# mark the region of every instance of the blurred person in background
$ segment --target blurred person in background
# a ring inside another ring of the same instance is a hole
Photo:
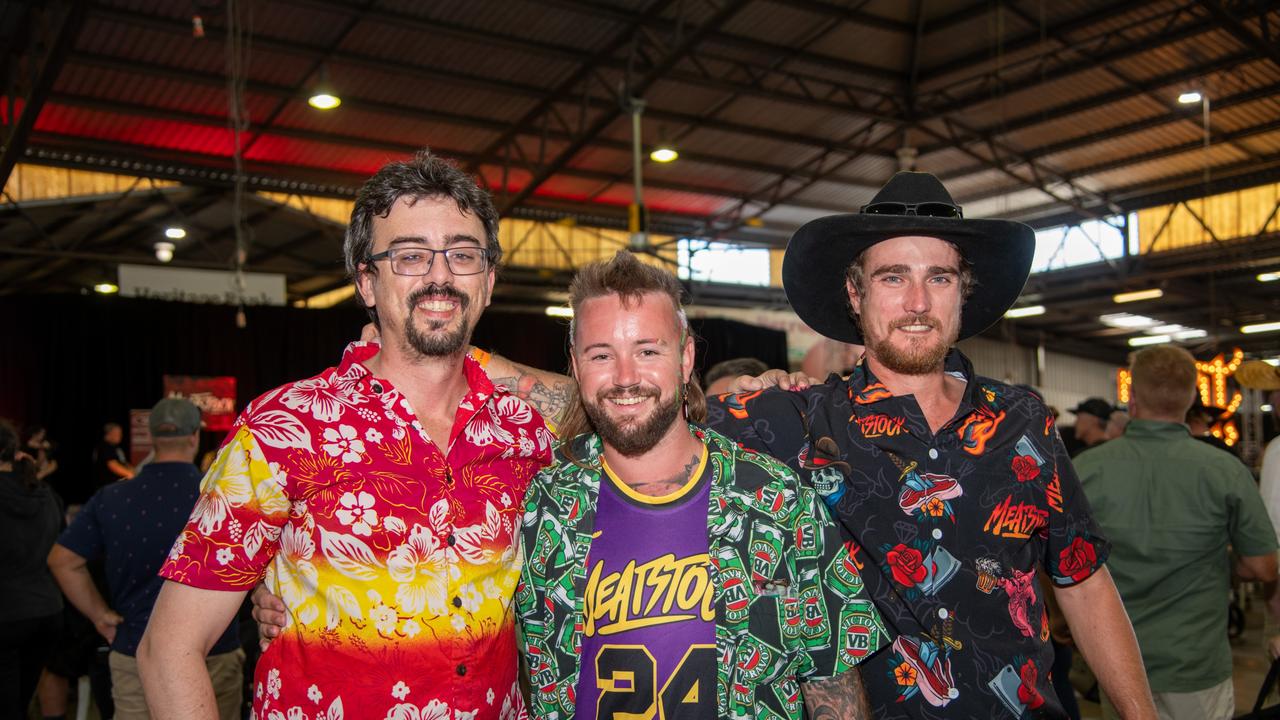
[[[1117,408],[1112,412],[1107,421],[1105,429],[1105,434],[1106,440],[1114,439],[1123,435],[1126,428],[1131,419],[1130,414],[1123,409]]]
[[[709,396],[727,393],[734,380],[743,375],[752,376],[758,376],[769,370],[765,363],[755,358],[747,357],[741,357],[722,361],[713,365],[707,370],[703,383],[705,394]]]
[[[62,507],[57,495],[38,478],[35,460],[19,450],[19,435],[10,421],[0,419],[0,549],[0,650],[0,718],[24,718],[50,650],[51,639],[57,635],[62,623],[62,598],[44,560],[61,527]]]
[[[134,656],[164,581],[157,574],[196,503],[202,474],[193,463],[199,444],[201,417],[199,409],[186,399],[164,398],[153,407],[149,421],[155,456],[132,480],[103,488],[88,501],[48,555],[49,566],[68,599],[93,622],[97,632],[111,644],[109,662],[116,719],[146,720],[149,716]],[[244,654],[240,647],[237,622],[233,620],[210,650],[206,662],[222,720],[234,720],[241,715],[241,688]],[[105,558],[110,603],[99,591],[89,573],[88,563]]]
[[[134,476],[135,470],[129,463],[122,445],[124,436],[122,426],[114,422],[109,422],[104,425],[102,438],[95,447],[92,457],[93,465],[93,484],[90,494],[100,488],[111,484],[119,480],[129,479]]]
[[[1241,556],[1235,568],[1239,578],[1271,582],[1275,580],[1277,538],[1250,471],[1234,457],[1192,438],[1184,420],[1194,398],[1197,373],[1194,358],[1183,348],[1163,346],[1141,350],[1132,357],[1131,421],[1122,436],[1081,454],[1073,461],[1099,524],[1113,543],[1109,564],[1137,636],[1157,711],[1164,720],[1225,720],[1234,714],[1233,664],[1227,632],[1231,563],[1228,546]],[[1116,717],[1104,690],[1103,717]]]
[[[1087,399],[1069,411],[1077,417],[1073,432],[1069,435],[1074,442],[1073,447],[1069,448],[1073,457],[1087,449],[1106,441],[1107,437],[1106,428],[1111,416],[1115,412],[1116,408],[1102,398],[1095,397]]]

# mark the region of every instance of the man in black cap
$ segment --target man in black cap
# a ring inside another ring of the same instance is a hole
[[[1017,297],[1027,279],[1035,245],[1033,230],[1017,222],[965,219],[937,178],[924,173],[898,173],[859,214],[823,217],[799,228],[787,247],[782,275],[793,310],[812,328],[831,339],[867,346],[862,363],[850,376],[799,392],[768,391],[732,396],[710,406],[711,424],[749,447],[778,457],[810,478],[840,521],[872,595],[897,636],[892,646],[860,667],[876,718],[984,717],[1066,717],[1048,679],[1053,657],[1038,572],[1046,573],[1078,644],[1125,718],[1155,718],[1134,635],[1104,562],[1110,547],[1098,531],[1046,405],[1027,391],[979,376],[953,344],[994,324]]]
[[[1116,408],[1102,398],[1094,397],[1085,400],[1070,411],[1076,415],[1076,422],[1073,435],[1078,444],[1072,453],[1072,456],[1108,440],[1107,425]]]
[[[135,655],[164,581],[157,573],[196,504],[202,475],[193,462],[199,443],[201,416],[199,409],[186,399],[164,398],[154,406],[148,419],[156,457],[128,481],[111,484],[95,493],[54,545],[48,560],[52,573],[69,600],[84,614],[111,645],[109,660],[116,717],[125,720],[149,717]],[[210,650],[206,662],[222,720],[238,719],[241,715],[241,686],[245,655],[239,643],[237,622],[233,620]],[[89,576],[88,563],[104,558],[110,601],[103,597]]]

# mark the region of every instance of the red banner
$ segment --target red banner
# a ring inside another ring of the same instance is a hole
[[[236,379],[230,376],[209,377],[164,375],[163,380],[165,397],[179,397],[187,399],[197,406],[201,411],[206,430],[217,432],[225,432],[230,430],[235,420],[236,388]]]

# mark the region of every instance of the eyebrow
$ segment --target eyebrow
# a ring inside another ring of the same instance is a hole
[[[633,344],[634,346],[647,345],[645,344],[667,345],[666,341],[656,338],[646,338],[637,340]],[[612,343],[601,342],[585,346],[581,352],[587,352],[593,349],[600,348],[612,348]]]
[[[424,237],[407,235],[409,236],[398,236],[390,241],[388,247],[392,247],[400,245],[429,245],[429,241]],[[445,244],[446,247],[464,243],[471,243],[478,246],[482,243],[476,238],[468,234],[454,234],[444,236]]]
[[[882,266],[873,271],[871,277],[873,278],[888,274],[910,274],[911,266],[904,264],[889,265]],[[959,275],[959,268],[952,266],[941,266],[933,265],[926,269],[928,275],[948,274],[953,275]]]

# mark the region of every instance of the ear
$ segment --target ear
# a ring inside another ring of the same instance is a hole
[[[577,368],[577,359],[576,348],[570,344],[569,352],[570,366],[570,372],[571,376],[576,382],[578,373]]]
[[[860,306],[861,298],[856,289],[850,280],[847,277],[845,281],[845,286],[852,310],[856,315],[861,315],[861,310]]]
[[[496,278],[496,269],[491,267],[487,272],[486,289],[486,293],[484,303],[484,307],[489,307],[491,301]]]
[[[376,278],[374,274],[368,271],[367,265],[362,263],[358,266],[355,281],[357,289],[365,306],[371,308],[376,307],[374,291]]]
[[[682,376],[685,383],[690,382],[695,360],[695,346],[694,339],[691,333],[688,333],[682,351]]]

